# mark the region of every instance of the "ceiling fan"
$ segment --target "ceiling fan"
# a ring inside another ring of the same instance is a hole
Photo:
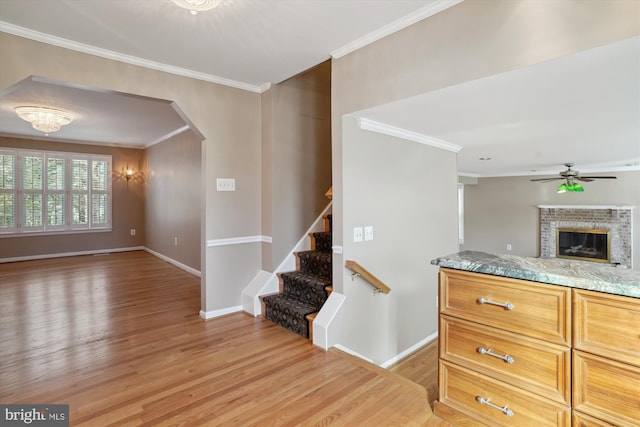
[[[572,163],[565,163],[564,165],[568,169],[559,173],[559,177],[553,178],[543,178],[531,179],[531,181],[538,182],[550,182],[556,180],[562,180],[566,181],[558,187],[558,193],[571,192],[583,192],[584,190],[583,186],[579,183],[574,181],[590,182],[596,179],[615,179],[618,177],[612,176],[581,176],[579,172],[571,168],[575,165]]]

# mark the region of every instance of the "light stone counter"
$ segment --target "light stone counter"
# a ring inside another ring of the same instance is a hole
[[[622,268],[617,268],[611,265],[554,258],[538,258],[501,254],[500,255],[474,251],[463,251],[458,253],[437,258],[430,262],[434,265],[454,269],[558,285],[613,294],[640,298],[640,271]]]

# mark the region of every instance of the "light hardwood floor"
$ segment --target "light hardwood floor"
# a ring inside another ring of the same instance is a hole
[[[445,426],[450,425],[432,416],[425,387],[336,350],[322,351],[303,338],[269,322],[239,312],[206,322],[198,317],[200,296],[199,279],[149,254],[140,251],[99,256],[84,256],[0,264],[0,403],[66,403],[70,405],[71,425],[102,426],[222,425],[226,426],[341,425],[355,426],[414,425]],[[400,375],[424,379],[431,394],[433,379],[431,373],[438,357],[431,352],[420,360],[418,353],[392,369]]]

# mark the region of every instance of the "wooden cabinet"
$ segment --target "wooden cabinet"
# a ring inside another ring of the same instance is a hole
[[[439,368],[439,398],[435,406],[436,414],[459,425],[572,426],[640,426],[640,299],[617,296],[553,285],[442,268],[440,273]]]
[[[640,300],[632,298],[581,290],[573,290],[574,312],[573,391],[573,407],[577,417],[587,415],[616,426],[640,426]]]

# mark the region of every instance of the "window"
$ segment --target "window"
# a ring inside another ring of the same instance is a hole
[[[79,231],[111,230],[111,156],[9,149],[0,147],[0,234],[6,235]]]
[[[464,184],[458,182],[458,226],[459,244],[464,244]]]

